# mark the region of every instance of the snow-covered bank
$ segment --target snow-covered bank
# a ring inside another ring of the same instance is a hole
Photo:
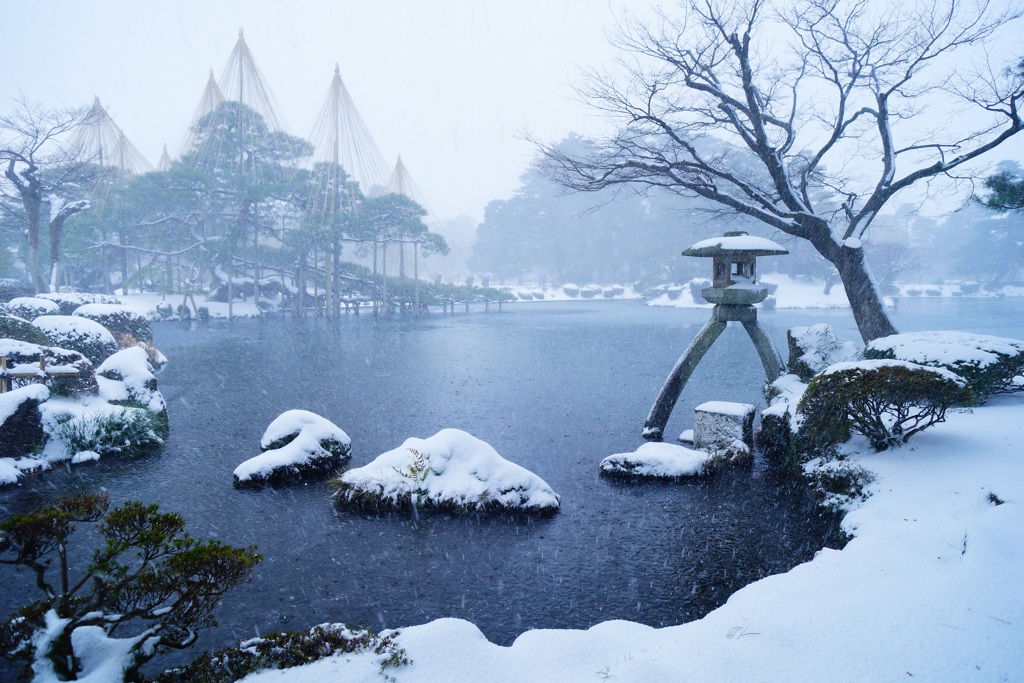
[[[867,446],[851,459],[877,474],[869,499],[846,517],[843,527],[855,537],[842,551],[822,550],[815,559],[784,574],[763,579],[736,592],[725,605],[698,621],[660,630],[623,621],[605,622],[586,631],[530,630],[508,648],[490,644],[473,624],[451,618],[403,629],[397,641],[414,663],[386,671],[399,683],[564,681],[898,681],[1018,681],[1024,668],[1024,593],[1018,573],[1024,565],[1024,421],[1024,395],[999,396],[972,413],[954,415],[902,448],[875,454]],[[380,681],[382,677],[373,654],[339,656],[299,668],[251,675],[246,682]]]

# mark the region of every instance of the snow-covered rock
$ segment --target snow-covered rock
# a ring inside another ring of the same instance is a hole
[[[855,360],[859,354],[859,348],[852,342],[839,342],[831,325],[822,323],[807,327],[791,327],[787,332],[789,351],[788,367],[790,372],[798,376],[805,381],[809,380],[816,374],[834,363]]]
[[[277,417],[264,432],[260,445],[263,453],[240,464],[234,471],[234,486],[256,486],[284,483],[298,479],[328,474],[343,465],[350,458],[351,440],[345,432],[328,420],[314,413],[303,410],[289,410]]]
[[[954,331],[926,331],[894,335],[874,340],[866,348],[864,354],[866,358],[886,358],[903,360],[921,365],[945,368],[965,378],[978,395],[980,403],[993,394],[1024,391],[1024,341],[1008,338]]]
[[[24,455],[34,446],[41,445],[45,439],[39,405],[49,398],[51,392],[42,384],[32,384],[0,394],[0,458],[12,458]],[[6,477],[0,476],[0,483],[14,483],[6,480]]]
[[[102,325],[86,318],[67,315],[44,315],[33,319],[32,324],[50,336],[58,346],[78,351],[95,364],[101,363],[119,348],[111,332]]]
[[[466,432],[455,429],[444,429],[428,439],[409,438],[400,447],[382,454],[366,466],[348,470],[332,482],[338,487],[335,497],[339,504],[374,509],[428,507],[459,511],[518,511],[538,513],[553,513],[559,509],[560,497],[537,475],[501,457],[490,445]]]
[[[132,403],[140,405],[151,411],[166,417],[166,402],[157,388],[157,380],[146,350],[139,346],[133,346],[114,353],[103,362],[96,370],[100,396],[111,403]]]
[[[663,442],[648,442],[641,445],[635,452],[614,454],[603,459],[598,467],[603,475],[671,479],[698,476],[708,473],[710,464],[713,457],[710,453]]]

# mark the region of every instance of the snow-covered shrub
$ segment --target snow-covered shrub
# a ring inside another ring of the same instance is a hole
[[[875,450],[883,450],[906,442],[911,436],[945,419],[946,412],[954,408],[972,405],[975,396],[965,380],[944,368],[934,368],[896,360],[869,360],[834,364],[812,379],[799,404],[798,411],[802,421],[798,437],[803,452],[814,452],[845,442],[853,433],[864,435]]]
[[[156,304],[155,311],[156,315],[162,320],[168,320],[174,313],[174,309],[172,305],[167,303]]]
[[[980,283],[971,281],[966,281],[960,284],[959,289],[964,295],[970,295],[978,293],[980,289]]]
[[[563,291],[567,296],[576,298],[580,293],[580,289],[576,284],[567,283],[562,286]]]
[[[210,319],[210,314],[209,307],[201,306],[197,308],[197,316],[198,320],[202,323],[208,323]]]
[[[799,376],[801,380],[808,381],[815,375],[834,363],[856,360],[859,354],[859,348],[852,342],[840,342],[830,325],[822,323],[807,327],[792,327],[787,332],[789,355],[788,366],[789,372]]]
[[[67,315],[46,315],[35,318],[31,323],[52,338],[57,346],[80,352],[95,364],[102,363],[105,359],[118,350],[118,346],[111,332],[102,325],[86,318]]]
[[[350,458],[351,440],[345,432],[328,420],[314,413],[303,410],[289,410],[277,417],[264,432],[260,445],[262,453],[240,464],[234,471],[234,486],[262,486],[268,484],[280,484],[295,480],[329,474],[343,465]]]
[[[874,359],[897,359],[928,366],[945,368],[966,379],[976,394],[979,405],[994,394],[1024,391],[1024,341],[1000,337],[952,331],[929,331],[893,335],[872,341],[864,351],[864,357]]]
[[[52,301],[45,299],[34,297],[18,297],[7,303],[5,307],[6,314],[16,316],[27,320],[31,320],[42,315],[59,314],[60,310],[58,305]]]
[[[139,341],[147,341],[152,339],[151,322],[143,315],[126,306],[115,304],[86,304],[75,309],[72,315],[86,318],[97,322],[105,327],[116,337],[120,335],[128,335]]]
[[[933,297],[937,297],[942,295],[942,291],[938,289],[930,288],[925,289],[925,295]]]
[[[670,300],[678,300],[681,296],[684,289],[680,286],[670,286],[665,290],[667,295]]]
[[[330,482],[336,487],[335,498],[339,505],[371,510],[406,509],[417,507],[430,507],[449,511],[555,513],[559,508],[560,498],[540,477],[520,466],[504,459],[489,444],[461,430],[445,429],[427,439],[409,438],[400,447],[382,454],[366,466],[350,469]]]
[[[65,396],[70,395],[95,394],[98,390],[94,366],[82,353],[72,350],[9,339],[0,339],[0,356],[6,356],[9,372],[38,372],[40,354],[44,357],[46,367],[52,372],[77,372],[66,377],[52,376],[47,379],[47,385],[53,394]],[[11,378],[12,386],[22,386],[36,382],[38,378],[34,376],[20,379]]]
[[[261,559],[254,547],[237,548],[214,541],[200,541],[184,532],[185,521],[176,513],[160,513],[157,506],[128,501],[111,510],[107,494],[78,494],[63,497],[30,513],[15,515],[0,523],[0,561],[34,571],[42,596],[0,625],[0,641],[4,654],[24,662],[26,671],[38,681],[79,680],[104,681],[143,680],[138,669],[156,655],[195,644],[196,632],[215,623],[211,613],[228,589],[246,580]],[[81,547],[83,537],[101,542],[95,549]],[[74,534],[83,524],[95,529],[88,535]]]
[[[151,452],[164,444],[161,434],[167,435],[167,422],[162,417],[148,410],[132,407],[123,407],[119,409],[74,417],[58,425],[56,435],[65,446],[67,458],[72,458],[82,453],[92,453],[93,457],[114,454],[137,456]]]
[[[54,341],[41,330],[32,325],[31,318],[27,319],[13,315],[0,315],[0,339],[12,339],[47,346],[54,346]]]
[[[339,655],[371,652],[377,655],[382,674],[388,668],[408,665],[410,661],[405,651],[396,644],[400,631],[391,631],[382,636],[367,630],[352,630],[339,623],[325,623],[303,630],[268,633],[242,642],[239,646],[227,648],[214,653],[205,653],[186,666],[165,671],[152,679],[154,683],[232,683],[256,671],[291,668]]]
[[[594,285],[588,285],[581,288],[579,293],[581,297],[589,299],[593,298],[602,292],[602,288]]]
[[[848,510],[858,503],[868,499],[867,486],[875,480],[875,476],[872,472],[830,452],[828,455],[811,460],[803,466],[804,476],[809,480],[812,489],[819,498],[822,505],[833,510]]]
[[[0,278],[0,302],[7,302],[18,297],[27,297],[32,295],[35,291],[31,283],[16,280],[8,278]]]
[[[95,303],[106,304],[120,304],[121,302],[117,297],[110,295],[90,293],[72,292],[39,293],[36,297],[50,300],[56,303],[60,309],[60,315],[72,315],[75,309],[83,305]]]

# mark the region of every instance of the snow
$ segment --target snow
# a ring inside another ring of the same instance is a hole
[[[786,249],[773,241],[766,238],[750,235],[737,235],[735,236],[723,236],[710,238],[697,242],[686,250],[687,252],[703,250],[742,251],[746,252],[759,251],[767,251],[783,253],[789,253]]]
[[[384,453],[365,466],[348,470],[339,479],[340,489],[336,495],[343,502],[351,502],[365,496],[371,496],[388,504],[401,506],[410,501],[413,505],[448,507],[473,510],[493,507],[517,510],[556,511],[561,498],[537,475],[501,457],[492,446],[468,433],[457,429],[444,429],[428,439],[408,438],[400,447]]]
[[[133,307],[122,304],[100,303],[88,303],[77,307],[72,315],[84,317],[115,315],[125,313],[134,314],[139,314]]]
[[[1004,395],[971,413],[949,415],[946,422],[917,436],[915,445],[875,454],[864,442],[848,458],[876,474],[870,498],[846,516],[842,527],[855,538],[842,550],[822,549],[814,559],[786,573],[766,578],[737,591],[724,605],[698,621],[660,629],[622,621],[605,622],[586,630],[538,630],[525,632],[508,648],[490,643],[471,622],[447,618],[401,630],[398,640],[413,664],[387,671],[402,683],[428,683],[615,680],[624,683],[691,680],[708,682],[757,681],[1019,681],[1024,664],[1024,610],[1019,577],[1024,558],[1020,534],[1024,519],[1024,395]],[[372,653],[339,656],[300,668],[254,674],[245,682],[365,682],[382,680]]]
[[[822,376],[850,370],[859,370],[870,371],[885,367],[903,367],[914,370],[924,371],[936,374],[961,386],[966,385],[966,381],[955,373],[944,368],[925,366],[910,362],[898,360],[881,359],[873,360],[847,361],[833,364],[821,372]]]
[[[33,317],[42,313],[50,313],[55,314],[59,313],[59,306],[54,302],[48,299],[36,297],[17,297],[6,303],[7,310],[13,314],[18,315],[20,311],[35,311]]]
[[[113,335],[101,324],[89,319],[77,316],[49,315],[36,317],[32,322],[33,325],[50,335],[57,341],[71,337],[91,337],[104,344],[116,344]]]
[[[859,238],[853,237],[849,237],[844,240],[842,244],[845,247],[851,249],[858,249],[862,248],[863,244]]]
[[[335,467],[341,464],[340,460],[347,455],[352,440],[344,431],[328,420],[314,413],[303,410],[289,410],[278,416],[266,429],[261,439],[260,445],[264,452],[240,464],[234,471],[234,476],[238,482],[262,481],[284,470],[298,471],[304,468],[320,469],[333,463]],[[292,436],[290,441],[276,448],[271,447]]]
[[[897,358],[925,365],[934,365],[955,366],[961,364],[971,364],[981,368],[1000,361],[1000,356],[1015,356],[1024,352],[1024,341],[1000,337],[953,331],[930,331],[899,334],[874,340],[867,348],[878,351],[890,351]]]
[[[603,474],[659,478],[680,478],[700,475],[704,473],[713,456],[709,453],[663,442],[648,442],[641,445],[635,452],[614,454],[603,459],[598,467]]]
[[[754,406],[750,404],[721,401],[708,401],[696,406],[695,411],[713,413],[738,417],[744,417],[756,411]]]
[[[856,360],[861,352],[854,342],[840,342],[836,336],[832,326],[824,323],[820,323],[807,327],[800,326],[791,328],[788,333],[790,338],[803,353],[797,360],[805,364],[810,371],[816,373],[834,363]]]
[[[130,638],[113,638],[108,636],[102,626],[82,626],[74,630],[71,635],[73,649],[80,662],[82,670],[75,679],[80,682],[103,683],[123,680],[124,672],[132,663],[133,658],[132,651],[142,636]]]
[[[26,400],[33,399],[40,403],[44,402],[49,398],[50,394],[49,390],[43,384],[32,384],[0,394],[0,424],[2,424],[15,413],[19,406]]]
[[[166,409],[166,403],[161,393],[155,389],[156,379],[146,351],[141,346],[133,346],[121,350],[108,357],[96,370],[101,397],[108,401],[131,401],[142,405],[152,412],[163,413]]]

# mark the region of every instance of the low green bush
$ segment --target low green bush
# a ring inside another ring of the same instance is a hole
[[[910,437],[937,423],[943,422],[948,410],[973,405],[976,396],[965,380],[948,370],[892,360],[872,360],[834,364],[812,379],[798,406],[801,423],[797,441],[801,453],[814,453],[846,441],[854,434],[860,434],[867,438],[873,448],[880,451],[905,443]]]

